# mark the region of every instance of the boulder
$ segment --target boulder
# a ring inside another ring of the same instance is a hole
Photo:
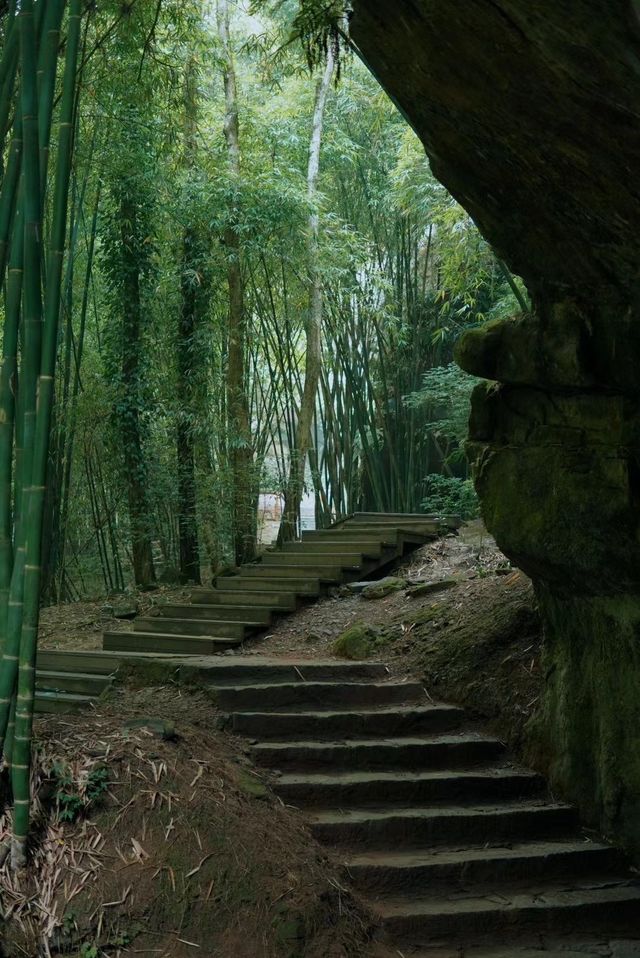
[[[368,584],[361,592],[362,597],[369,600],[381,599],[388,595],[406,588],[407,584],[407,580],[402,578],[390,576]]]
[[[333,644],[333,653],[340,657],[352,660],[366,659],[376,654],[380,647],[384,642],[384,637],[381,630],[361,622],[352,625],[340,634]]]

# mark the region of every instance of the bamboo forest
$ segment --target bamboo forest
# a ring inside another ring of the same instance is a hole
[[[628,754],[639,728],[633,689],[637,666],[637,488],[633,308],[630,174],[639,127],[627,67],[640,22],[593,0],[564,13],[550,2],[377,0],[0,0],[0,940],[0,958],[208,955],[217,958],[501,958],[539,954],[640,957],[640,886],[629,869],[640,853],[640,775]],[[625,681],[605,648],[613,632],[633,664]]]

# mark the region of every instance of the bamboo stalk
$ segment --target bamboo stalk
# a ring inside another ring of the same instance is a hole
[[[28,530],[24,584],[23,611],[12,777],[14,797],[14,818],[12,848],[12,867],[17,870],[26,864],[26,844],[29,826],[31,745],[35,686],[35,666],[39,609],[42,530],[60,305],[60,298],[73,141],[73,121],[76,91],[76,70],[80,42],[81,0],[70,0],[64,75],[50,245],[47,262],[47,283],[44,308],[44,333],[40,363],[38,406],[28,512],[26,519]],[[23,75],[23,112],[25,127],[25,191],[38,187],[38,157],[30,155],[28,148],[27,122],[35,105],[37,111],[34,80],[35,38],[30,0],[22,0],[21,14],[26,13],[21,36]],[[43,315],[38,272],[25,277],[25,322],[31,311]],[[35,270],[37,246],[25,233],[25,266]],[[35,212],[35,201],[31,199],[29,213]]]

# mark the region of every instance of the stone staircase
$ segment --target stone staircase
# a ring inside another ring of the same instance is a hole
[[[67,711],[88,706],[109,684],[123,655],[184,655],[205,656],[240,649],[246,639],[256,637],[270,627],[276,617],[294,612],[301,603],[317,599],[331,587],[356,579],[374,577],[392,563],[418,547],[458,527],[460,521],[453,517],[362,512],[335,524],[327,530],[305,532],[301,541],[266,551],[259,561],[242,567],[238,574],[218,579],[214,588],[194,588],[189,602],[162,604],[150,615],[134,619],[133,631],[104,632],[103,643],[104,652],[120,654],[109,659],[88,653],[40,653],[38,657],[36,707],[37,712]]]
[[[619,851],[581,829],[575,809],[552,798],[541,777],[512,763],[502,743],[477,728],[460,708],[431,702],[420,683],[391,681],[383,664],[301,663],[268,667],[258,676],[260,660],[252,662],[253,677],[218,685],[217,700],[233,733],[248,736],[254,763],[273,772],[273,787],[285,803],[301,807],[317,839],[339,852],[346,878],[378,919],[381,934],[400,954],[439,958],[556,955],[640,956],[640,884],[627,870]]]

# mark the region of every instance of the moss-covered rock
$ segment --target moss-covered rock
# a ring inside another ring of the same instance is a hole
[[[368,658],[376,654],[385,641],[384,633],[380,630],[364,623],[359,622],[352,625],[340,634],[333,644],[333,653],[340,657],[355,660]]]
[[[374,600],[383,598],[390,594],[403,589],[407,587],[407,580],[399,577],[389,576],[372,583],[364,588],[361,593],[362,597],[369,600]]]

